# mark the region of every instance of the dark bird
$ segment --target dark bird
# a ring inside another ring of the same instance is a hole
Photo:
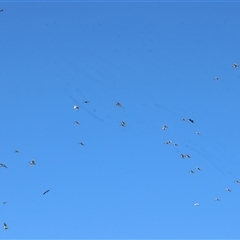
[[[8,228],[7,224],[5,222],[3,226],[6,231]]]
[[[193,174],[196,173],[192,170],[188,171]]]
[[[187,119],[192,123],[194,123],[194,120],[192,119]]]
[[[35,165],[36,164],[34,159],[30,162],[28,163],[31,165]]]
[[[164,143],[168,145],[171,144],[172,141],[169,140]]]
[[[222,201],[218,198],[215,198],[215,201]]]
[[[216,80],[220,80],[220,78],[218,77],[213,78]]]
[[[233,181],[236,183],[240,183],[240,181],[238,180]]]
[[[80,142],[78,143],[82,146],[84,146],[84,143]]]
[[[200,135],[200,132],[195,132],[195,134]]]
[[[80,125],[80,122],[78,121],[74,121],[75,124]]]
[[[196,167],[197,170],[201,171],[201,168],[200,167]]]
[[[5,201],[3,202],[1,203],[3,204],[7,204],[7,202]]]
[[[191,156],[187,154],[185,155],[187,158],[191,158]]]
[[[18,150],[14,150],[14,153],[19,153],[21,151]]]
[[[180,119],[183,121],[186,121],[186,119],[184,118]]]
[[[231,192],[231,189],[227,188],[226,187],[226,191]]]
[[[172,144],[175,146],[178,146],[178,144],[176,143]]]
[[[4,10],[5,9],[0,9],[0,12],[3,12]]]
[[[0,167],[3,167],[8,168],[5,164],[1,163],[0,162]]]
[[[50,191],[51,190],[47,190],[42,194],[44,195]]]
[[[165,130],[169,127],[167,125],[163,125],[162,128],[162,130]]]
[[[91,101],[84,101],[85,104],[86,102],[86,104],[90,102]]]
[[[239,68],[239,65],[235,63],[231,66],[234,68]]]
[[[184,154],[180,154],[180,156],[181,158],[185,158],[185,155]]]
[[[122,105],[119,101],[118,103],[117,101],[116,106],[121,107],[122,107]]]
[[[121,121],[120,126],[121,126],[125,127],[126,125],[127,124],[123,121]]]

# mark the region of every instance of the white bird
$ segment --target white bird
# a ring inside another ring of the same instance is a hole
[[[28,163],[31,165],[35,165],[36,164],[34,159],[30,162]]]
[[[116,106],[121,107],[122,107],[122,104],[120,102],[116,102]]]
[[[226,188],[226,191],[231,192],[232,190],[228,188]]]
[[[231,66],[234,68],[239,68],[239,65],[236,63],[235,63]]]
[[[74,106],[73,108],[78,111],[79,109],[79,107],[78,106]]]
[[[199,206],[201,204],[198,203],[194,203],[194,206]]]
[[[8,228],[7,224],[5,222],[3,226],[6,231]]]
[[[162,130],[166,130],[168,127],[169,126],[163,125],[162,128]]]
[[[123,121],[121,121],[120,126],[121,126],[125,127],[126,125],[127,124]]]

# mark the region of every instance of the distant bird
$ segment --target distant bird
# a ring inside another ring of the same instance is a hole
[[[193,174],[196,173],[192,170],[188,171]]]
[[[79,110],[79,107],[77,106],[72,107],[77,111]]]
[[[121,126],[125,127],[126,125],[127,124],[123,121],[121,121],[120,126]]]
[[[80,122],[78,121],[74,121],[75,124],[80,125]]]
[[[197,170],[201,171],[201,168],[200,167],[196,167]]]
[[[83,146],[84,146],[84,143],[80,142],[78,143]]]
[[[236,63],[235,63],[231,66],[234,68],[239,68],[239,65]]]
[[[191,156],[187,154],[185,155],[187,158],[191,158]]]
[[[194,120],[192,119],[187,119],[192,123],[194,123]]]
[[[21,151],[18,150],[14,150],[14,153],[19,153]]]
[[[86,102],[86,104],[90,102],[91,101],[84,101],[85,104]]]
[[[176,143],[172,144],[175,146],[178,146],[178,144]]]
[[[180,154],[180,156],[181,158],[185,158],[185,155],[184,154]]]
[[[169,140],[164,143],[168,145],[171,144],[172,141]]]
[[[216,80],[220,80],[220,78],[218,77],[213,78]]]
[[[50,191],[51,190],[47,190],[42,194],[44,195]]]
[[[186,121],[186,119],[184,118],[180,119],[183,121]]]
[[[120,102],[116,102],[116,106],[121,107],[122,107],[122,104]]]
[[[221,199],[217,198],[215,198],[215,201],[221,201]]]
[[[3,204],[7,204],[7,202],[5,201],[3,202],[1,203]]]
[[[0,167],[3,167],[8,168],[5,164],[1,163],[0,162]]]
[[[162,128],[162,130],[165,130],[169,127],[167,125],[163,125]]]
[[[195,132],[195,134],[200,135],[200,132]]]
[[[6,231],[8,228],[7,224],[5,222],[3,226]]]
[[[0,9],[0,12],[3,12],[4,10],[5,9]]]
[[[194,203],[194,206],[199,206],[201,204],[198,203]]]
[[[28,163],[31,165],[35,165],[36,164],[34,159],[30,162]]]
[[[236,183],[240,183],[240,181],[238,180],[233,181]]]
[[[232,190],[228,188],[226,188],[226,191],[231,192]]]

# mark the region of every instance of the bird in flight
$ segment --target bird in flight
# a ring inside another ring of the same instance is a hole
[[[171,144],[172,141],[169,140],[164,143],[168,145]]]
[[[192,119],[187,119],[192,123],[194,123],[194,120]]]
[[[172,144],[175,146],[178,146],[178,144],[176,143]]]
[[[193,174],[196,173],[192,170],[188,171]]]
[[[201,204],[198,203],[194,203],[194,206],[199,206]]]
[[[72,107],[77,111],[79,110],[79,107],[77,106]]]
[[[214,80],[220,80],[220,78],[219,77],[215,77]]]
[[[215,198],[215,201],[222,201],[218,198]]]
[[[84,143],[80,142],[78,143],[82,146],[84,146]]]
[[[195,134],[200,135],[200,132],[195,132]]]
[[[185,155],[187,158],[191,158],[191,156],[187,154]]]
[[[86,104],[90,102],[91,101],[86,100],[88,101],[84,101],[85,104],[86,102]]]
[[[7,202],[5,201],[3,202],[1,203],[3,204],[7,204]]]
[[[232,190],[228,188],[226,188],[226,191],[231,192]]]
[[[239,68],[239,65],[235,63],[231,66],[234,68]]]
[[[8,168],[5,164],[1,163],[0,162],[0,167],[3,167]]]
[[[80,125],[80,122],[78,121],[74,121],[75,124]]]
[[[30,162],[28,163],[31,165],[35,165],[36,164],[34,159]]]
[[[197,170],[201,171],[201,168],[200,167],[196,167]]]
[[[181,158],[185,158],[185,155],[184,154],[180,154],[180,156]]]
[[[238,180],[233,181],[236,183],[240,183],[240,181]]]
[[[126,125],[127,124],[123,121],[121,121],[120,126],[121,126],[125,127]]]
[[[18,150],[14,150],[14,153],[19,153],[21,151]]]
[[[184,118],[180,119],[183,121],[186,121],[186,119]]]
[[[4,10],[5,9],[0,9],[0,12],[3,12]]]
[[[162,130],[165,130],[169,127],[167,125],[163,125],[162,128]]]
[[[51,190],[47,190],[42,194],[44,195],[50,191]]]
[[[116,102],[116,106],[121,107],[122,107],[122,104],[120,102]]]
[[[5,222],[3,226],[6,231],[8,228],[7,224]]]

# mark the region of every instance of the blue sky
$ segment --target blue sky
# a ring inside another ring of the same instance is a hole
[[[0,92],[0,142],[1,162],[9,168],[1,168],[0,201],[8,201],[1,205],[0,224],[7,223],[10,229],[0,231],[0,239],[43,239],[47,238],[78,239],[154,239],[240,239],[239,214],[240,184],[235,183],[235,179],[240,179],[239,148],[240,119],[239,108],[240,70],[232,67],[233,63],[240,63],[240,34],[238,29],[240,3],[136,2],[74,2],[14,3],[0,2],[0,8],[5,9],[0,14],[1,71]],[[163,144],[170,139],[179,146]],[[179,154],[189,154],[191,159],[181,158]],[[181,118],[192,118],[194,122],[182,121]],[[35,167],[28,164],[33,158],[36,162]],[[123,108],[115,106],[116,102],[122,103]],[[162,125],[168,125],[168,130],[162,130]],[[127,122],[125,127],[120,126],[121,121]],[[75,105],[79,106],[79,111],[73,110]],[[79,121],[81,125],[76,125],[73,121]],[[227,192],[225,188],[230,188],[233,192]],[[194,174],[188,173],[193,168]],[[14,153],[15,148],[21,152]],[[201,204],[197,208],[194,203]],[[219,82],[213,79],[219,77]],[[202,134],[196,135],[196,130]],[[43,194],[49,188],[50,192]]]

